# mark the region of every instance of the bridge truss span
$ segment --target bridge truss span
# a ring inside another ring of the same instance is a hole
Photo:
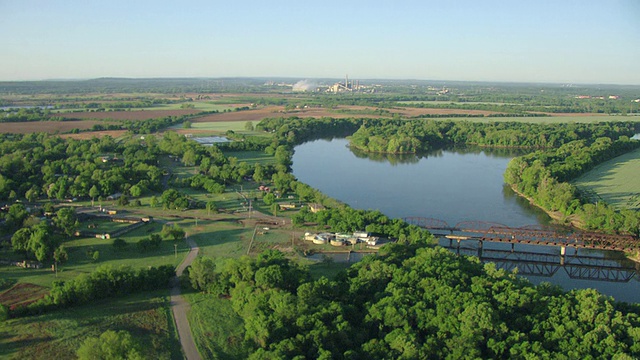
[[[500,242],[517,244],[543,245],[621,251],[640,251],[640,239],[629,235],[617,235],[577,231],[567,231],[562,229],[547,226],[533,225],[514,228],[502,224],[483,221],[462,221],[451,227],[446,221],[431,218],[417,217],[405,217],[405,222],[427,229],[436,235],[437,231],[450,233],[450,238],[456,237],[485,242]]]

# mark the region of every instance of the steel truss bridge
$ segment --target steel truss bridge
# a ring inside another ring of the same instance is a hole
[[[448,246],[447,248],[459,255],[478,256],[481,261],[495,263],[497,267],[509,271],[516,269],[519,275],[529,275],[547,277],[552,277],[562,268],[571,279],[617,282],[628,282],[637,274],[639,265],[634,264],[630,261],[609,259],[590,256],[561,256],[554,254],[530,252],[486,249]]]
[[[551,227],[538,226],[510,227],[496,223],[476,221],[464,221],[452,226],[441,220],[421,217],[407,217],[402,220],[408,223],[427,229],[435,235],[444,236],[452,240],[478,240],[481,247],[483,242],[497,242],[517,244],[560,246],[563,253],[566,247],[624,251],[640,251],[640,240],[630,235],[614,235],[589,232],[573,231],[569,232]]]

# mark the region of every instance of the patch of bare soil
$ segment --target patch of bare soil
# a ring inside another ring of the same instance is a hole
[[[24,305],[42,298],[48,293],[48,289],[38,285],[27,283],[19,283],[0,294],[0,304],[11,307],[18,305]]]

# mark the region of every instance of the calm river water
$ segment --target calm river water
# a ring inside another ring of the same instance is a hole
[[[517,151],[501,149],[465,149],[439,150],[420,156],[371,155],[349,150],[347,139],[313,141],[297,146],[293,158],[293,174],[300,180],[330,196],[359,209],[376,209],[393,218],[420,217],[439,219],[452,226],[463,221],[480,221],[498,223],[512,227],[546,224],[550,222],[549,217],[542,211],[516,195],[503,182],[503,174],[510,159],[521,154]],[[640,303],[640,283],[637,275],[627,283],[572,279],[568,272],[561,269],[551,277],[527,276],[534,284],[545,280],[567,289],[578,288],[594,288],[619,300]],[[516,250],[560,255],[558,247],[516,245]],[[620,258],[620,254],[614,252],[592,251],[581,249],[579,254],[605,258]],[[506,250],[511,245],[487,243],[484,249]],[[463,242],[463,247],[476,248],[476,241]],[[449,241],[443,240],[441,244],[448,245]]]

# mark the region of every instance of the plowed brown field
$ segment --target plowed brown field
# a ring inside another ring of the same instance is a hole
[[[180,109],[178,110],[148,110],[126,111],[89,112],[74,112],[60,113],[52,115],[65,118],[66,119],[92,119],[103,120],[107,119],[118,120],[143,120],[161,118],[168,116],[175,116],[190,115],[199,113],[199,110],[189,109]]]
[[[24,122],[0,123],[0,133],[15,133],[22,134],[38,132],[44,132],[52,134],[55,133],[61,133],[68,132],[76,128],[80,130],[87,130],[92,128],[96,124],[106,125],[113,124],[112,122],[91,120],[85,120],[81,121],[46,121]]]

